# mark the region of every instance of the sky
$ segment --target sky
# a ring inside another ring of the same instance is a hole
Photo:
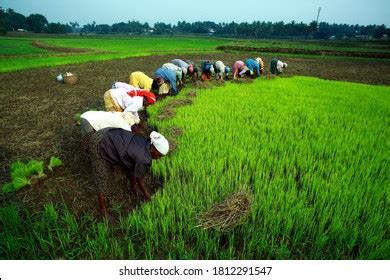
[[[17,12],[27,16],[34,13],[43,14],[49,22],[58,22],[62,23],[77,22],[82,25],[94,22],[98,24],[110,24],[137,20],[142,23],[146,22],[152,25],[156,22],[161,22],[174,24],[184,20],[188,22],[201,21],[213,21],[217,23],[234,21],[238,22],[269,21],[273,22],[282,21],[286,23],[292,21],[308,23],[316,19],[319,6],[321,9],[319,22],[367,25],[372,24],[384,24],[390,28],[390,0],[253,0],[166,0],[110,0],[106,1],[98,0],[0,0],[0,6],[4,9],[12,8]]]

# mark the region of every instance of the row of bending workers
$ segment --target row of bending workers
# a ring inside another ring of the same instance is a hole
[[[233,79],[248,76],[255,78],[264,74],[264,62],[262,58],[258,57],[235,62],[232,69],[221,61],[212,62],[208,60],[202,60],[199,65],[189,60],[174,59],[169,62],[165,63],[154,72],[154,79],[139,71],[133,72],[129,75],[129,83],[119,82],[114,82],[109,90],[104,93],[103,98],[106,111],[87,111],[80,116],[81,134],[81,143],[90,160],[92,169],[100,212],[102,216],[112,222],[113,218],[108,207],[106,194],[112,180],[112,166],[120,166],[129,179],[129,190],[136,194],[139,189],[146,201],[152,197],[145,185],[145,176],[150,169],[153,160],[158,160],[169,152],[169,142],[164,136],[154,130],[145,138],[143,127],[138,112],[155,103],[157,99],[155,94],[165,96],[169,93],[176,95],[183,86],[186,79],[196,80],[200,79],[204,81],[210,80],[213,76],[217,79],[222,80],[232,74]],[[271,74],[280,74],[288,65],[277,59],[272,59],[270,69]]]

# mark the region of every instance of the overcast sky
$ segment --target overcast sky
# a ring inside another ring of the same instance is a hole
[[[335,23],[358,24],[362,25],[375,24],[385,24],[388,28],[390,24],[390,0],[254,0],[198,0],[194,1],[184,0],[146,0],[142,1],[126,0],[110,0],[106,1],[96,0],[0,0],[0,7],[6,9],[10,8],[26,16],[35,13],[42,14],[51,22],[67,23],[77,21],[81,26],[94,21],[98,24],[110,24],[132,20],[137,20],[141,22],[147,22],[152,25],[156,22],[161,22],[175,24],[179,21],[185,21],[189,22],[210,20],[216,22],[234,22],[270,21],[274,22],[279,21],[289,22],[293,21],[308,23],[316,19],[318,8],[321,7],[320,21]]]

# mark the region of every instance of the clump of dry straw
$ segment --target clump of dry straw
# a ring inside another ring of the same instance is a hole
[[[205,229],[212,228],[221,231],[227,231],[242,222],[249,212],[251,207],[251,198],[249,190],[242,188],[227,198],[222,202],[218,204],[213,205],[209,210],[200,214],[198,218],[199,220],[199,226]]]

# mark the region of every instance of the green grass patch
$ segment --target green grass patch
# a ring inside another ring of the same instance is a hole
[[[209,53],[216,52],[216,47],[227,42],[226,40],[210,39],[205,38],[151,37],[117,38],[34,38],[27,39],[0,38],[0,45],[11,46],[16,46],[17,53],[13,53],[20,56],[4,57],[0,62],[0,73],[19,70],[53,66],[71,64],[78,64],[93,61],[99,61],[141,56],[145,56],[163,54],[175,54],[196,53],[205,52]],[[32,47],[30,43],[34,40],[38,40],[49,46],[65,48],[88,49],[88,53],[68,53],[64,54],[52,52]],[[5,47],[3,53],[8,49]]]
[[[80,64],[93,61],[101,61],[131,57],[140,56],[145,56],[152,55],[149,53],[140,53],[131,55],[119,53],[117,54],[93,54],[90,53],[86,54],[76,54],[54,55],[31,57],[21,57],[5,58],[0,62],[1,68],[0,72],[7,72],[21,70],[32,69],[44,67],[48,67],[71,64]]]
[[[0,56],[9,56],[32,55],[39,55],[52,53],[49,51],[44,49],[40,49],[32,46],[31,44],[32,40],[28,39],[20,38],[12,38],[0,37]]]
[[[102,38],[68,39],[59,38],[51,39],[45,38],[40,40],[47,44],[55,46],[73,48],[84,48],[110,52],[139,53],[163,53],[175,51],[199,51],[203,50],[212,51],[216,46],[223,45],[227,40],[210,39],[185,37],[179,38],[177,37],[140,37],[122,38],[108,38],[100,39]]]
[[[389,87],[376,87],[350,83],[325,81],[313,78],[296,77],[289,79],[260,80],[248,85],[230,84],[221,88],[200,91],[194,103],[190,106],[177,108],[175,119],[155,123],[164,132],[168,133],[171,126],[183,128],[183,135],[178,138],[178,148],[173,157],[153,165],[155,172],[163,174],[166,181],[164,191],[155,203],[168,212],[163,219],[167,220],[168,236],[187,236],[187,240],[192,240],[192,253],[197,256],[206,256],[218,258],[310,258],[321,259],[366,258],[387,258],[390,244],[385,238],[390,214],[387,209],[389,180],[385,173],[388,168],[389,146],[387,142],[390,98]],[[233,192],[243,185],[249,185],[254,193],[253,205],[250,217],[243,226],[237,228],[229,234],[229,241],[224,248],[219,247],[223,235],[216,232],[195,230],[197,213],[215,203],[228,194]],[[176,221],[183,221],[184,228],[171,227]],[[154,230],[162,231],[162,222],[155,225]],[[153,115],[157,116],[158,108],[153,106]],[[156,213],[152,207],[151,213]]]

